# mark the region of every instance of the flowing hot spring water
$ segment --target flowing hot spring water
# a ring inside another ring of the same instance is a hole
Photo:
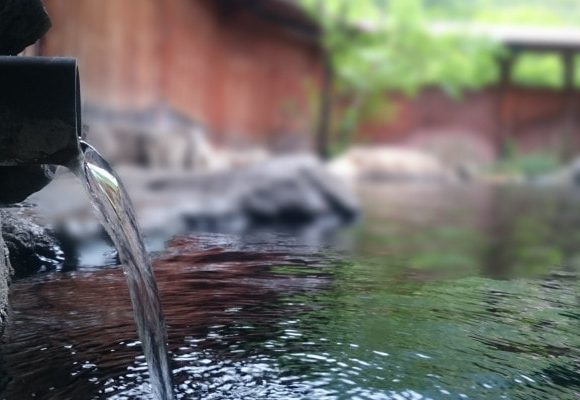
[[[71,169],[81,180],[90,197],[92,203],[102,224],[116,246],[126,277],[139,336],[148,365],[152,390],[155,400],[173,400],[171,372],[169,366],[166,341],[167,336],[164,318],[160,303],[157,285],[149,257],[146,251],[131,202],[119,178],[107,162],[101,157],[97,151],[85,142],[81,142],[82,155]]]

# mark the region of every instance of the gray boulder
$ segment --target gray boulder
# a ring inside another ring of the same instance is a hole
[[[148,184],[150,198],[157,193],[169,193],[176,202],[175,207],[170,207],[171,211],[182,215],[188,222],[190,226],[200,227],[207,226],[226,226],[228,221],[236,221],[235,225],[242,229],[267,224],[287,224],[294,225],[310,223],[325,217],[338,218],[347,222],[356,217],[359,211],[358,202],[350,191],[327,172],[324,164],[311,155],[294,155],[274,158],[268,161],[247,167],[214,173],[197,175],[189,174],[179,177],[164,175],[152,179]]]
[[[238,177],[239,181],[245,183],[245,187],[238,194],[234,193],[233,200],[238,202],[242,213],[248,216],[253,223],[267,222],[300,223],[310,222],[325,216],[337,216],[346,220],[352,219],[358,212],[358,205],[353,196],[342,187],[343,186],[325,171],[323,164],[313,157],[305,156],[290,156],[275,159],[240,172]]]

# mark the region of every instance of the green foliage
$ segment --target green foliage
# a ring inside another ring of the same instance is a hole
[[[494,81],[497,77],[495,58],[499,50],[497,46],[485,39],[464,36],[460,34],[434,35],[429,32],[428,15],[420,0],[392,0],[388,3],[369,0],[353,1],[339,0],[331,1],[303,0],[306,6],[321,23],[326,33],[324,42],[331,55],[338,80],[339,93],[351,90],[371,93],[383,89],[399,90],[409,94],[416,93],[422,86],[439,84],[456,95],[464,88],[477,88]]]
[[[541,86],[555,88],[559,88],[563,87],[562,63],[560,57],[555,54],[532,54],[528,53],[519,56],[514,66],[513,74],[516,82],[525,86]]]
[[[335,97],[341,111],[332,131],[338,132],[338,139],[342,144],[350,142],[352,134],[363,121],[385,117],[385,91],[398,91],[413,96],[424,86],[439,85],[451,95],[459,96],[462,90],[468,88],[475,89],[486,85],[497,79],[497,65],[495,61],[500,49],[490,41],[456,34],[434,35],[430,33],[427,14],[421,0],[392,0],[388,1],[364,0],[357,1],[337,0],[303,0],[304,5],[320,23],[324,30],[324,44],[330,57],[336,80]]]
[[[430,27],[433,22],[456,22],[510,25],[546,26],[551,27],[577,26],[580,19],[580,3],[575,0],[514,0],[509,2],[497,0],[301,0],[302,5],[320,24],[324,31],[324,45],[330,57],[335,76],[335,118],[332,129],[341,148],[350,143],[353,134],[362,123],[375,119],[388,117],[386,92],[391,91],[414,95],[427,86],[438,86],[456,98],[466,89],[477,89],[497,82],[499,74],[497,59],[505,49],[488,39],[460,33],[433,34]],[[530,86],[562,87],[561,62],[554,54],[540,55],[525,55],[515,62],[514,80],[518,83]],[[580,61],[577,76],[580,82]]]
[[[577,28],[580,21],[580,2],[573,0],[512,0],[508,2],[501,0],[424,0],[424,4],[430,17],[437,20],[450,20],[489,25],[539,27],[546,28]],[[523,54],[517,61],[513,77],[516,83],[526,86],[537,86],[553,88],[562,88],[562,65],[560,59],[554,54],[546,54]],[[576,60],[576,86],[580,88],[580,60]]]

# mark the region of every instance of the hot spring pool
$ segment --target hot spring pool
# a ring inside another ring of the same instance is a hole
[[[165,250],[156,256],[155,268],[167,320],[177,399],[580,399],[580,318],[578,273],[580,264],[580,194],[571,192],[473,186],[391,185],[362,189],[366,215],[360,224],[336,235],[266,231],[243,235],[199,233],[173,239]],[[12,313],[0,350],[0,399],[139,399],[147,397],[147,369],[136,335],[125,279],[119,267],[108,265],[65,272],[54,272],[17,281],[11,288]]]

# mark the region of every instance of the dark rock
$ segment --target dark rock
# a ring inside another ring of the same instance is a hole
[[[1,221],[6,217],[6,213],[0,213],[0,330],[4,325],[8,300],[8,286],[12,271],[5,249],[10,247],[16,257],[22,256],[22,259],[17,259],[15,265],[24,270],[31,268],[40,268],[47,262],[41,258],[47,255],[54,257],[55,253],[48,250],[55,243],[48,243],[49,240],[37,237],[37,233],[43,229],[35,225],[33,230],[27,234],[25,230],[21,230],[26,224],[8,216],[8,221]],[[16,55],[43,36],[51,26],[49,18],[40,0],[0,0],[0,55]],[[0,203],[8,203],[19,202],[48,183],[54,171],[51,167],[41,166],[27,166],[25,167],[6,167],[0,168],[0,180],[3,184],[0,193]],[[6,245],[2,239],[3,234],[7,235]],[[39,249],[43,244],[48,246],[43,250]],[[39,242],[35,243],[38,238]]]
[[[0,180],[3,190],[0,191],[0,204],[11,204],[20,202],[24,200],[31,194],[41,189],[51,181],[54,175],[55,167],[46,165],[32,165],[30,166],[0,166]]]
[[[328,208],[320,192],[314,190],[301,176],[294,176],[275,181],[265,182],[265,184],[248,193],[241,198],[241,207],[244,213],[247,213],[251,220],[254,224],[268,222],[282,222],[290,224],[297,224],[311,222],[317,217],[328,212]]]
[[[3,212],[0,216],[2,219],[2,233],[4,241],[9,251],[9,255],[10,263],[14,271],[14,277],[19,278],[44,270],[51,270],[62,264],[64,257],[57,240],[49,229],[40,226],[24,216],[15,216],[7,212]]]
[[[358,213],[358,207],[353,197],[345,191],[341,184],[335,181],[325,170],[322,164],[314,158],[303,156],[277,158],[260,165],[249,168],[241,172],[239,178],[240,182],[246,182],[246,188],[239,196],[239,206],[244,214],[248,215],[252,223],[277,222],[287,224],[302,224],[311,222],[321,217],[330,216],[336,216],[349,220]]]
[[[40,0],[0,0],[0,55],[16,55],[35,42],[47,32],[51,25],[50,20]],[[50,180],[54,169],[47,166],[29,166],[19,167],[0,167],[0,180],[3,190],[0,191],[0,204],[8,204],[22,201],[29,195],[45,186]]]
[[[15,55],[21,52],[28,46],[34,43],[47,32],[51,25],[50,20],[40,0],[0,0],[0,55]]]

